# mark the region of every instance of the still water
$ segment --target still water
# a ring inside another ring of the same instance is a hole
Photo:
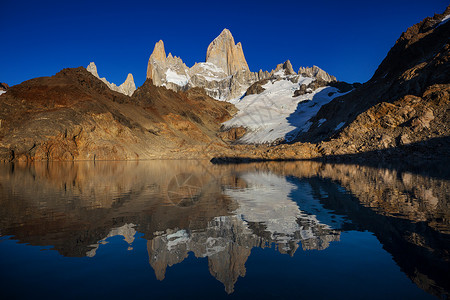
[[[0,165],[0,286],[2,299],[122,298],[129,297],[141,299],[160,298],[231,299],[239,298],[364,299],[447,299],[450,289],[450,181],[446,177],[421,175],[417,173],[364,166],[307,162],[279,162],[232,165],[213,165],[206,161],[146,161],[142,162],[100,162],[9,164]]]

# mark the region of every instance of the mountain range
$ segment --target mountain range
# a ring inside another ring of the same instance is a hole
[[[304,159],[367,154],[372,157],[392,157],[393,153],[414,153],[418,158],[448,155],[450,74],[449,17],[450,7],[445,12],[426,19],[405,31],[382,62],[371,79],[363,84],[342,82],[318,67],[301,67],[296,73],[289,60],[276,66],[270,71],[250,72],[241,42],[236,43],[230,31],[226,28],[208,45],[205,60],[188,67],[181,58],[166,52],[163,41],[156,43],[147,65],[147,81],[136,90],[132,73],[128,75],[124,83],[117,85],[98,75],[97,66],[92,62],[85,68],[65,69],[51,77],[36,78],[11,87],[0,84],[0,159],[4,161],[19,160],[80,160],[221,157],[223,162],[232,159]]]

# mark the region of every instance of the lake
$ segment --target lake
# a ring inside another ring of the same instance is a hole
[[[38,298],[55,299],[104,298],[121,299],[127,297],[140,299],[159,298],[232,299],[266,298],[339,299],[447,299],[450,292],[450,183],[448,177],[394,168],[312,162],[275,162],[229,165],[214,165],[207,161],[172,161],[43,163],[0,165],[0,285],[3,300]]]

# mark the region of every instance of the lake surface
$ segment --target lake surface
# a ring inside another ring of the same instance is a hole
[[[447,299],[450,291],[450,181],[446,177],[421,175],[411,172],[365,166],[308,162],[279,162],[232,165],[213,165],[206,161],[143,161],[139,162],[99,162],[6,164],[0,165],[0,284],[2,299],[133,298],[143,299],[158,298],[232,299],[275,298],[330,299]]]

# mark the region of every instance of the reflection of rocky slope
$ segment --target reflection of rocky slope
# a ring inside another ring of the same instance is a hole
[[[205,166],[196,161],[186,162],[170,161],[166,162],[116,163],[97,163],[14,165],[0,170],[0,225],[3,235],[11,235],[18,240],[35,245],[52,245],[54,249],[67,256],[95,256],[97,249],[107,242],[107,237],[121,235],[131,248],[135,232],[141,232],[147,240],[150,262],[158,279],[164,279],[166,267],[183,261],[191,251],[198,257],[208,257],[211,274],[223,283],[228,292],[232,292],[238,278],[245,275],[245,263],[253,247],[267,247],[273,244],[282,253],[294,254],[300,242],[304,249],[325,249],[331,241],[339,240],[338,232],[319,222],[314,216],[303,213],[289,197],[289,192],[296,187],[279,177],[275,184],[267,181],[268,174],[259,174],[251,172],[235,173],[230,169],[213,166],[205,162]],[[179,205],[171,192],[176,192],[184,198],[195,197],[186,205]],[[260,190],[278,198],[254,200]],[[197,188],[194,194],[183,188],[184,183]],[[263,216],[266,209],[273,212],[269,215]],[[19,189],[23,191],[19,196],[14,192]],[[173,186],[174,179],[178,182],[178,186]],[[179,178],[190,178],[184,182]]]
[[[349,165],[335,165],[307,162],[292,162],[218,166],[196,161],[166,161],[162,162],[108,163],[104,162],[65,164],[3,165],[0,169],[0,233],[33,245],[52,245],[54,249],[67,256],[94,256],[97,250],[110,236],[122,235],[127,243],[125,247],[133,247],[134,234],[139,231],[148,242],[149,261],[158,279],[163,280],[167,267],[181,262],[192,252],[197,257],[207,257],[211,274],[225,285],[226,291],[231,292],[238,278],[245,275],[245,264],[253,247],[266,247],[274,245],[279,252],[293,255],[301,242],[302,249],[326,249],[330,242],[339,240],[339,231],[352,229],[372,231],[405,273],[419,286],[429,292],[438,295],[449,293],[448,276],[450,257],[450,198],[449,181],[404,172]],[[189,187],[197,187],[194,191],[183,188],[183,182],[174,187],[173,181],[184,177]],[[184,199],[193,198],[182,205],[172,197],[174,191]]]
[[[327,248],[330,242],[339,240],[339,234],[325,225],[312,221],[310,216],[304,215],[292,220],[293,226],[297,227],[297,231],[289,232],[268,232],[266,224],[275,222],[267,217],[256,223],[247,222],[236,215],[218,217],[211,221],[204,230],[196,231],[177,230],[179,231],[168,230],[148,241],[149,261],[154,270],[158,280],[164,280],[166,268],[183,261],[188,257],[188,253],[193,252],[196,257],[208,257],[210,273],[225,285],[225,290],[229,293],[233,292],[235,284],[239,277],[244,277],[246,271],[245,264],[253,247],[258,247],[264,248],[275,243],[280,253],[294,254],[300,242],[305,250],[311,250],[316,249],[321,250]]]
[[[220,123],[230,118],[233,108],[232,104],[217,101],[207,96],[200,90],[194,89],[184,93],[179,93],[156,87],[149,81],[133,93],[132,98],[109,89],[106,85],[83,68],[66,69],[51,77],[36,78],[10,88],[7,93],[0,96],[0,160],[95,160],[110,159],[114,160],[171,157],[198,157],[198,152],[207,145],[214,147],[224,147],[224,143],[216,135],[220,127]]]
[[[305,250],[315,249],[320,250],[327,248],[330,242],[339,240],[339,234],[328,226],[320,223],[313,215],[307,215],[300,210],[296,203],[289,199],[289,193],[296,187],[282,178],[273,175],[254,173],[238,173],[234,183],[242,182],[236,186],[230,186],[225,190],[225,194],[235,201],[238,206],[231,216],[220,216],[209,222],[205,229],[192,231],[183,229],[177,231],[169,230],[158,235],[148,242],[147,246],[149,254],[150,265],[154,268],[156,276],[159,280],[164,280],[166,268],[183,261],[187,258],[189,252],[193,252],[196,257],[208,257],[210,273],[225,285],[225,290],[229,293],[233,293],[234,285],[239,277],[245,276],[245,263],[253,247],[265,247],[275,244],[279,252],[294,255],[300,242]]]
[[[176,160],[171,162],[127,163],[82,163],[57,165],[37,164],[31,166],[15,164],[13,168],[0,168],[0,226],[2,235],[13,235],[18,239],[33,245],[51,245],[62,254],[66,256],[83,256],[108,235],[121,234],[111,230],[127,224],[136,224],[133,229],[144,233],[146,237],[151,238],[153,233],[176,227],[198,229],[205,228],[207,222],[218,215],[228,215],[230,210],[234,209],[233,203],[223,196],[220,186],[210,177],[215,172],[212,168],[209,173],[205,173],[205,169],[195,161],[180,164]],[[197,183],[202,189],[202,196],[192,207],[179,207],[172,204],[167,191],[168,184],[177,174],[188,172],[195,176]],[[16,194],[17,189],[22,191],[20,195]]]

